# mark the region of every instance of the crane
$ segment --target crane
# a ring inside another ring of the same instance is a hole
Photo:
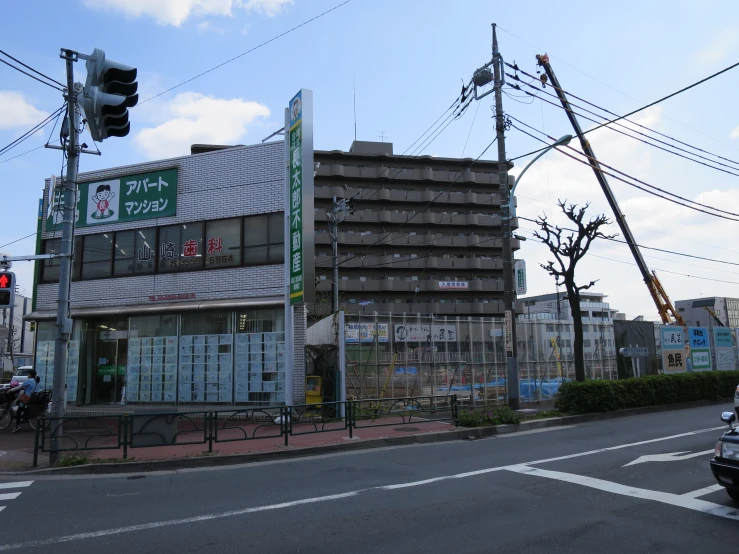
[[[555,91],[580,142],[581,146],[614,214],[615,219],[634,258],[644,281],[655,304],[663,324],[672,324],[687,327],[686,323],[674,306],[654,271],[650,271],[642,255],[631,231],[604,174],[589,142],[583,133],[582,129],[558,80],[549,62],[548,54],[536,55],[538,63],[544,70],[546,77],[542,76],[542,84],[548,79]]]

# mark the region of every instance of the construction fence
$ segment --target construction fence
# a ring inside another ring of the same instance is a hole
[[[416,315],[377,314],[373,315],[347,315],[345,322],[346,376],[347,397],[356,399],[455,394],[464,403],[487,405],[506,402],[508,393],[506,376],[505,323],[503,319],[480,317],[440,317]],[[575,377],[573,350],[574,330],[570,322],[544,321],[517,321],[517,337],[521,401],[532,402],[552,399],[562,382]],[[618,379],[613,324],[591,324],[586,327],[584,343],[586,374],[589,378]]]

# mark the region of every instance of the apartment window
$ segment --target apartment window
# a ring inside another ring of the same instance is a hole
[[[108,234],[90,235],[85,236],[83,242],[81,276],[82,279],[93,279],[106,278],[111,276],[112,266],[112,249],[113,241],[112,239],[113,233]]]
[[[205,226],[205,264],[207,268],[226,267],[240,266],[241,262],[241,218],[230,219],[207,222]]]

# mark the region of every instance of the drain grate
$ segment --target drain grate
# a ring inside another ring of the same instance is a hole
[[[398,427],[400,428],[395,428],[394,431],[401,432],[415,432],[420,431],[420,428],[414,427]]]
[[[132,475],[134,476],[130,476],[126,479],[131,480],[145,479],[147,477],[143,475]]]

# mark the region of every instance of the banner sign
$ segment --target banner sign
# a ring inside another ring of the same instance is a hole
[[[440,281],[438,285],[439,290],[468,290],[468,281]]]
[[[702,327],[688,327],[688,336],[690,351],[691,366],[693,371],[703,371],[712,369],[708,328]]]
[[[394,324],[394,330],[395,342],[453,342],[457,340],[456,325],[444,325],[412,324]]]
[[[288,164],[289,185],[287,189],[286,208],[289,219],[289,255],[288,259],[289,275],[289,291],[290,305],[304,302],[304,274],[303,227],[304,212],[303,199],[303,138],[302,133],[303,105],[302,90],[290,101],[289,108]]]
[[[176,215],[178,172],[177,168],[132,175],[117,178],[79,184],[75,218],[75,227],[79,228],[107,224],[151,219]],[[45,231],[61,229],[63,213],[62,189],[51,182]]]
[[[683,339],[683,327],[663,326],[660,329],[662,346],[663,370],[665,374],[686,372],[685,345]]]
[[[358,343],[375,342],[376,337],[378,342],[383,343],[387,343],[389,339],[389,324],[378,324],[376,331],[374,323],[347,323],[345,326],[345,343]]]
[[[736,363],[736,358],[734,350],[734,339],[731,328],[725,327],[714,327],[713,330],[714,343],[716,351],[716,365],[718,370],[735,370],[737,366]]]
[[[520,296],[527,294],[526,267],[525,260],[516,260],[514,266],[515,282],[516,290],[516,294]]]

